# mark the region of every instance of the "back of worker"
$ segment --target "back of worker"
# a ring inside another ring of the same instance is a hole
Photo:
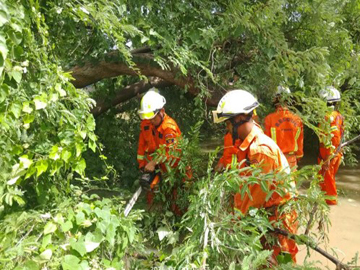
[[[320,135],[320,145],[319,152],[318,163],[323,165],[322,166],[320,173],[323,177],[324,181],[320,183],[320,186],[323,191],[325,191],[326,195],[336,197],[333,199],[326,200],[327,204],[332,205],[337,205],[337,191],[336,187],[335,176],[339,168],[342,158],[342,153],[341,151],[334,156],[336,150],[341,144],[343,138],[344,132],[344,119],[342,115],[335,108],[336,104],[341,101],[341,97],[339,91],[333,87],[329,86],[320,92],[320,96],[326,100],[328,105],[332,110],[330,114],[326,116],[325,123],[319,125],[320,129],[326,129],[321,126],[325,124],[330,125],[331,135],[330,133],[331,140],[326,140],[327,134]]]
[[[264,120],[265,134],[273,139],[279,147],[286,157],[291,168],[297,165],[298,160],[303,157],[303,124],[301,118],[293,113],[284,105],[280,104],[279,100],[283,94],[290,94],[290,90],[288,88],[278,87],[280,88],[276,94],[274,100],[274,104],[276,108],[276,111],[266,116]]]

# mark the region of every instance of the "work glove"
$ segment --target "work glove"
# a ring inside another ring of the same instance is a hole
[[[140,184],[143,189],[148,190],[150,189],[150,185],[152,182],[154,178],[156,173],[154,172],[145,172],[147,173],[143,173],[140,178]]]

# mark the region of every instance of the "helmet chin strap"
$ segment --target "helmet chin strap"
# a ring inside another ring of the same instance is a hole
[[[242,120],[241,120],[238,122],[235,121],[235,117],[230,118],[229,120],[231,123],[233,127],[232,134],[233,144],[235,144],[235,142],[238,138],[239,140],[238,128],[242,125],[248,122],[252,119],[252,113],[251,113],[249,114],[248,114],[246,119]]]
[[[161,113],[161,109],[157,114],[159,114],[161,118],[161,120],[159,124],[159,125],[156,126],[156,128],[160,126],[162,123],[164,119],[164,115]]]

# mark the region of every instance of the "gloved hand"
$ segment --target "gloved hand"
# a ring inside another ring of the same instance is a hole
[[[140,184],[143,189],[148,190],[150,189],[150,185],[155,176],[155,172],[145,172],[147,173],[143,173],[140,178]]]

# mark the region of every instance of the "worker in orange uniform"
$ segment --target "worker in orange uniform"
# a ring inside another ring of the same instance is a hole
[[[154,128],[154,134],[155,150],[156,150],[164,146],[165,150],[166,159],[161,161],[153,159],[146,164],[144,168],[145,172],[154,172],[157,165],[159,166],[162,173],[166,172],[166,162],[172,163],[172,167],[176,167],[178,163],[179,157],[171,154],[171,151],[176,152],[180,152],[176,148],[178,140],[181,135],[181,132],[176,122],[169,116],[165,112],[164,106],[166,102],[165,98],[153,89],[150,89],[143,97],[141,101],[140,108],[138,112],[139,115],[142,120],[149,120]],[[174,203],[171,208],[176,214],[180,214],[180,211]],[[175,189],[172,195],[176,197],[176,191]],[[174,160],[178,160],[173,163],[168,161]]]
[[[227,123],[227,132],[224,137],[224,148],[222,157],[219,160],[215,168],[215,171],[219,172],[229,167],[234,167],[237,163],[242,161],[245,157],[245,155],[242,155],[241,159],[238,159],[239,154],[240,156],[238,145],[239,147],[239,142],[237,139],[235,143],[234,143],[229,123]],[[261,127],[258,123],[258,117],[255,109],[252,118],[254,120],[254,124],[259,128],[261,129]]]
[[[301,118],[293,113],[285,106],[281,104],[281,98],[287,95],[291,95],[290,89],[286,87],[279,86],[274,98],[274,103],[276,110],[272,113],[266,116],[264,122],[265,134],[273,139],[277,144],[283,153],[286,157],[289,164],[291,168],[296,168],[298,160],[303,157],[303,124]]]
[[[286,158],[274,141],[263,133],[262,130],[255,125],[252,119],[253,110],[259,106],[257,100],[249,92],[242,90],[233,90],[224,95],[220,101],[217,108],[213,113],[215,123],[226,121],[231,125],[233,140],[240,139],[239,151],[240,155],[245,154],[248,165],[259,167],[264,174],[274,172],[290,173],[290,169]],[[260,184],[254,184],[249,186],[250,196],[246,193],[242,199],[238,192],[234,198],[234,202],[235,210],[239,210],[246,215],[250,207],[262,208],[263,207],[271,211],[272,215],[269,221],[281,220],[287,230],[291,233],[296,233],[297,227],[296,218],[297,216],[295,210],[291,213],[280,216],[277,210],[278,206],[291,199],[290,191],[281,197],[278,193],[274,192],[270,198],[266,200],[267,193],[261,189]],[[273,252],[273,260],[281,253],[289,253],[295,263],[298,250],[295,241],[286,237],[278,235],[279,245],[272,246]],[[276,184],[275,182],[268,189],[274,189]]]
[[[320,143],[318,163],[323,165],[322,166],[320,173],[324,178],[324,181],[320,183],[321,189],[329,196],[334,196],[335,199],[326,200],[328,205],[337,205],[337,193],[335,177],[341,162],[342,157],[342,153],[340,152],[333,156],[334,153],[341,144],[344,133],[344,117],[336,110],[335,105],[342,100],[339,92],[335,87],[329,86],[320,91],[320,96],[327,101],[327,105],[331,108],[331,113],[325,117],[325,125],[330,125],[330,130],[331,134],[321,134],[319,139]],[[320,124],[320,129],[325,130],[324,124]]]

